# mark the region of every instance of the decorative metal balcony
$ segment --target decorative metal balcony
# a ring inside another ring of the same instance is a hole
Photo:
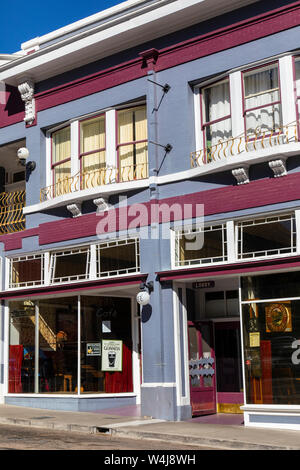
[[[217,144],[209,146],[198,151],[191,153],[191,168],[200,167],[211,163],[231,159],[234,163],[234,157],[246,155],[248,153],[254,154],[268,149],[272,152],[276,147],[293,143],[298,143],[298,122],[294,122],[285,126],[278,127],[273,130],[269,130],[263,131],[259,128],[256,129],[254,133],[243,134],[239,136],[230,138],[227,140],[220,140]]]
[[[104,185],[140,180],[148,178],[148,162],[138,164],[123,166],[119,169],[115,167],[111,167],[101,168],[93,171],[85,172],[78,172],[75,176],[59,179],[55,184],[41,189],[40,194],[40,201],[42,202],[53,199],[59,196],[83,190],[92,189]]]
[[[24,191],[10,192],[6,192],[0,193],[0,235],[8,234],[25,230],[25,217],[23,213],[23,208],[25,205],[26,198],[26,194],[25,189]]]

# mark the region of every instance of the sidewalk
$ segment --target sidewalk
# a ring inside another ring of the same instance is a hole
[[[300,431],[273,430],[257,428],[246,428],[240,425],[203,423],[198,421],[170,422],[134,416],[125,416],[121,409],[119,414],[99,412],[81,412],[59,411],[21,407],[6,405],[0,405],[0,424],[39,427],[68,432],[99,433],[126,438],[159,440],[161,442],[173,442],[195,446],[202,446],[236,450],[300,450]]]

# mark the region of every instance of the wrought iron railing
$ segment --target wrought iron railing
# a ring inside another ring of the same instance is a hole
[[[6,192],[0,193],[0,235],[12,233],[21,231],[25,229],[25,217],[23,213],[23,208],[25,205],[26,197],[26,193],[24,189],[23,191],[11,192]]]
[[[115,167],[107,167],[87,172],[78,172],[75,176],[63,178],[59,180],[54,184],[41,189],[40,194],[40,201],[43,202],[70,193],[76,192],[82,190],[95,188],[104,185],[144,179],[148,177],[148,161],[140,164],[123,166],[119,169]]]
[[[226,140],[221,140],[216,144],[208,146],[198,151],[191,153],[191,168],[195,168],[214,162],[245,154],[248,152],[255,152],[261,150],[273,148],[279,145],[283,145],[298,142],[298,122],[294,122],[284,126],[277,127],[272,130],[267,130],[263,131],[259,128],[256,129],[254,133],[243,134],[236,137],[232,137]]]

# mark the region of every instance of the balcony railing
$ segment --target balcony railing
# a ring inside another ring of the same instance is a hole
[[[148,178],[148,162],[133,165],[123,166],[119,169],[115,167],[108,167],[86,172],[78,172],[75,176],[63,178],[59,180],[54,184],[50,186],[41,189],[40,194],[40,201],[43,202],[69,193],[73,193],[78,191],[96,188],[103,185],[140,180]]]
[[[270,130],[263,131],[259,128],[255,129],[255,133],[249,134],[243,134],[239,136],[230,138],[227,140],[220,140],[217,144],[209,146],[198,151],[191,153],[191,168],[200,167],[211,163],[229,159],[233,157],[247,155],[245,154],[274,148],[280,145],[284,145],[298,142],[298,122],[293,122],[293,123]]]
[[[23,213],[23,207],[25,206],[26,194],[25,189],[24,191],[10,192],[11,193],[6,192],[0,193],[0,235],[7,234],[17,232],[25,230],[25,217]]]

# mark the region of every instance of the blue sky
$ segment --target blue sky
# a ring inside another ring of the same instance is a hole
[[[28,4],[22,0],[9,0],[1,4],[0,53],[11,53],[19,51],[22,43],[37,36],[41,36],[61,27],[108,8],[123,2],[119,0],[53,0],[50,2],[43,2],[40,0],[31,0]]]

